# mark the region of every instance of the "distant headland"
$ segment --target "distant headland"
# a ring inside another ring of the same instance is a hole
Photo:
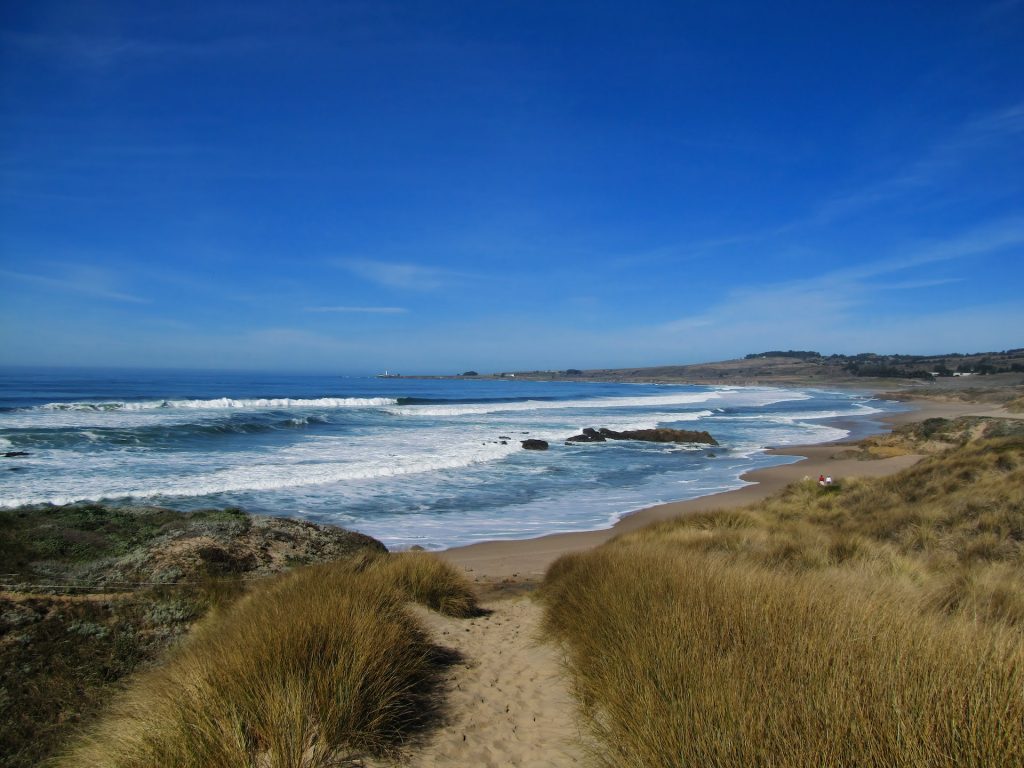
[[[795,385],[844,384],[850,386],[874,386],[894,380],[901,380],[921,383],[934,382],[946,387],[960,388],[969,378],[976,387],[979,377],[1001,376],[1024,381],[1024,347],[1000,351],[926,355],[862,353],[854,355],[833,354],[827,355],[814,351],[790,350],[774,350],[749,354],[742,358],[714,362],[629,368],[534,370],[482,373],[472,370],[450,376],[399,376],[391,373],[387,378],[418,378],[509,379],[539,381],[631,382],[676,384]]]

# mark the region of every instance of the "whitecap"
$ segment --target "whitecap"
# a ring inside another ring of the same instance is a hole
[[[717,392],[702,392],[671,395],[642,397],[599,398],[557,401],[532,400],[515,402],[500,402],[461,404],[448,406],[428,405],[407,405],[383,409],[387,412],[401,416],[430,417],[444,417],[511,412],[545,411],[569,409],[595,409],[659,407],[702,403],[722,396]]]
[[[159,400],[150,401],[72,402],[50,403],[34,407],[41,410],[72,411],[142,411],[162,409],[237,409],[246,408],[269,409],[314,408],[365,408],[395,405],[399,402],[394,398],[337,398],[333,397],[315,398],[247,398],[239,399],[223,397],[210,399]]]

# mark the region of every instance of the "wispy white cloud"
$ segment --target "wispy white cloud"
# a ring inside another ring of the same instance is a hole
[[[397,307],[381,306],[377,307],[369,306],[317,306],[313,307],[306,307],[304,311],[314,313],[339,313],[372,314],[400,314],[407,313],[408,309],[401,307]]]
[[[931,144],[924,147],[918,156],[889,176],[859,189],[837,195],[823,202],[804,224],[824,225],[895,200],[930,187],[938,181],[974,163],[983,153],[997,151],[1019,141],[1024,132],[1024,102],[1010,105],[981,114],[965,121]]]
[[[436,290],[466,278],[465,274],[449,270],[417,264],[392,262],[368,259],[339,259],[331,262],[364,279],[387,287],[408,290],[420,290],[425,291]]]
[[[921,192],[946,179],[948,174],[967,168],[986,153],[997,153],[1009,146],[1020,146],[1024,131],[1024,101],[979,115],[956,126],[934,142],[923,147],[920,155],[889,175],[855,188],[838,191],[798,218],[754,230],[727,232],[718,237],[673,244],[638,252],[611,255],[608,261],[631,267],[640,262],[659,262],[712,257],[724,249],[760,244],[771,244],[807,230],[830,225],[885,206]],[[944,246],[931,248],[925,262],[955,257],[957,249],[989,247],[978,240],[985,232],[972,233],[975,243],[953,241]],[[1008,237],[1017,244],[1021,221],[1000,223],[1001,231],[988,232],[988,237]],[[978,187],[971,185],[955,185],[957,189],[972,191]],[[942,247],[951,255],[941,256]]]
[[[46,289],[113,301],[140,304],[151,303],[148,299],[118,290],[107,273],[102,270],[85,267],[75,267],[69,275],[57,277],[0,269],[0,276]]]
[[[902,248],[899,254],[890,258],[867,263],[860,266],[838,271],[833,277],[845,279],[869,279],[942,262],[950,261],[997,252],[1024,245],[1024,217],[1008,217],[938,241],[919,243]]]
[[[960,277],[955,278],[938,278],[932,279],[926,278],[896,282],[889,282],[875,286],[877,289],[895,291],[921,289],[953,284],[964,282],[966,278]]]
[[[1007,219],[970,231],[943,242],[922,245],[890,258],[801,279],[772,284],[735,287],[720,301],[700,313],[687,316],[644,330],[646,335],[660,340],[701,338],[702,343],[712,342],[722,349],[757,348],[760,343],[800,345],[829,348],[828,341],[868,342],[873,334],[890,348],[894,338],[886,328],[905,325],[904,319],[888,300],[877,305],[878,292],[915,291],[962,280],[958,277],[932,277],[919,271],[940,263],[1000,252],[1024,245],[1024,219]],[[937,312],[914,321],[915,327],[924,321],[934,322],[935,333],[951,328],[950,312]],[[969,313],[974,331],[978,329],[977,318],[993,316],[984,305]],[[1024,314],[1023,307],[1015,315]]]
[[[980,156],[1005,154],[1007,147],[1020,147],[1024,131],[1024,101],[1004,106],[975,116],[950,129],[945,135],[922,147],[918,155],[890,173],[856,188],[837,191],[798,218],[754,231],[728,233],[723,236],[665,247],[640,256],[654,257],[705,256],[729,247],[761,242],[770,242],[789,235],[833,224],[899,201],[933,187],[958,171],[972,167]],[[961,193],[972,193],[979,188],[971,185],[955,185]]]

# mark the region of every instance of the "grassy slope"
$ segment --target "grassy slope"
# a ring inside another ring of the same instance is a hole
[[[102,720],[56,765],[109,767],[152,766],[209,768],[231,765],[326,767],[363,754],[393,754],[434,712],[437,673],[443,661],[405,605],[410,598],[455,615],[470,615],[477,609],[470,585],[453,567],[425,554],[366,555],[350,560],[301,568],[261,584],[230,608],[205,620],[167,664],[135,680]]]
[[[899,475],[823,489],[814,482],[795,484],[777,496],[746,509],[677,519],[619,538],[594,552],[564,557],[552,566],[542,590],[549,632],[565,644],[575,688],[592,728],[605,745],[596,762],[607,765],[940,766],[1024,765],[1024,438],[1019,423],[937,422],[906,430],[893,441],[929,443],[937,453]]]
[[[8,591],[0,593],[0,767],[17,768],[36,765],[100,710],[125,677],[158,661],[208,610],[226,606],[243,593],[250,578],[267,576],[296,563],[349,557],[364,551],[384,551],[373,539],[339,529],[296,521],[248,516],[240,510],[206,510],[186,514],[154,507],[109,507],[93,504],[0,511],[0,558]]]

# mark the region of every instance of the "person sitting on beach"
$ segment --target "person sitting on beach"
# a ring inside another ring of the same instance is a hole
[[[824,474],[820,475],[818,479],[818,483],[820,486],[824,486],[826,480]]]
[[[827,485],[832,485],[833,481],[833,480],[831,476],[827,476],[824,480],[824,484]]]

